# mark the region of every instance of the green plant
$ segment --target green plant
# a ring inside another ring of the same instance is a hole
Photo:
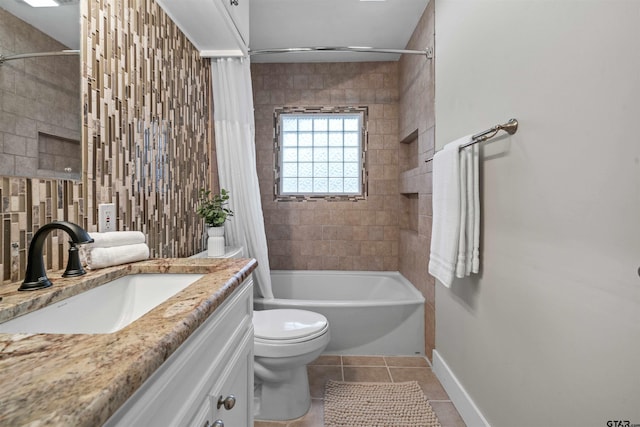
[[[197,214],[202,217],[207,225],[213,227],[218,227],[222,226],[229,216],[233,216],[233,212],[225,206],[227,205],[229,198],[229,193],[226,189],[221,189],[219,194],[211,195],[211,191],[203,189],[201,189],[200,194],[199,205],[196,211]]]

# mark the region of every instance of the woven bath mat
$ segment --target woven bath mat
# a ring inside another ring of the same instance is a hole
[[[324,419],[325,427],[440,427],[440,424],[430,405],[416,381],[397,383],[357,383],[334,381],[329,380],[326,384],[324,402]]]

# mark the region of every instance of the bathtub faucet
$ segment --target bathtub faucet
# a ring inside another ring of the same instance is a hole
[[[52,286],[52,282],[47,277],[43,259],[43,250],[45,239],[49,232],[55,229],[59,229],[64,231],[71,237],[68,261],[63,277],[72,277],[82,275],[86,273],[82,267],[80,262],[77,244],[84,244],[93,242],[93,240],[85,230],[76,224],[64,221],[54,221],[43,226],[37,231],[33,237],[29,248],[26,273],[24,281],[18,290],[22,291],[27,290],[34,290],[46,288]]]

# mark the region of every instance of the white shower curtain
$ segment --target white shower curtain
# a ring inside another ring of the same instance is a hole
[[[256,165],[254,113],[249,59],[245,58],[212,58],[212,85],[214,104],[214,123],[220,187],[230,191],[230,207],[234,212],[233,218],[225,223],[228,244],[236,246],[243,245],[249,257],[255,258],[258,262],[258,268],[253,272],[257,293],[266,298],[273,298],[271,284],[267,245]]]

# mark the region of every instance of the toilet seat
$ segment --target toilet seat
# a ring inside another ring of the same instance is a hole
[[[328,329],[328,321],[323,315],[310,311],[294,309],[272,309],[274,310],[254,311],[253,321],[255,341],[285,344],[290,343],[297,343],[311,340],[326,333]]]

